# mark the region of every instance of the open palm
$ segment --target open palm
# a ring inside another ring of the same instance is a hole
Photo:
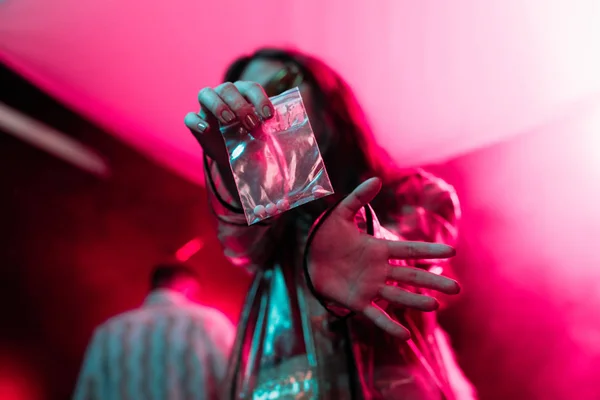
[[[320,295],[353,311],[361,313],[390,334],[407,339],[411,336],[409,332],[374,303],[375,299],[382,298],[398,306],[412,308],[424,311],[432,311],[438,308],[437,300],[432,297],[411,292],[400,287],[388,284],[394,282],[415,287],[431,289],[448,294],[456,294],[460,290],[456,281],[416,268],[390,265],[389,259],[432,259],[452,257],[455,253],[452,247],[442,244],[420,242],[394,241],[379,239],[359,231],[354,222],[355,215],[376,196],[381,187],[381,181],[375,177],[362,183],[345,199],[331,213],[316,232],[308,256],[308,269],[313,285]]]

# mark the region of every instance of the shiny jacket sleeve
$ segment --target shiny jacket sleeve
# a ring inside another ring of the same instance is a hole
[[[394,195],[389,197],[388,203],[380,204],[379,214],[375,218],[375,236],[391,240],[402,240],[432,242],[455,245],[457,240],[458,223],[461,212],[459,200],[453,187],[441,179],[420,169],[415,169],[407,172],[386,190],[393,191]],[[452,275],[447,262],[440,263],[436,260],[418,260],[412,264],[439,274],[444,268],[446,274]]]

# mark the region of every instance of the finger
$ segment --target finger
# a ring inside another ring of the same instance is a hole
[[[381,297],[386,300],[399,306],[416,309],[422,311],[433,311],[439,309],[439,303],[435,298],[410,292],[394,286],[384,286],[380,291]]]
[[[209,131],[210,127],[207,121],[203,120],[198,114],[191,112],[186,115],[184,121],[185,124],[195,136],[197,140],[201,140],[200,137]]]
[[[388,278],[402,283],[421,288],[432,289],[447,294],[458,294],[460,291],[460,286],[455,280],[423,270],[410,267],[392,267]]]
[[[377,326],[386,332],[394,336],[404,340],[408,340],[411,336],[409,331],[397,322],[391,319],[391,318],[385,311],[375,304],[371,304],[363,310],[363,314],[373,322]]]
[[[269,119],[273,117],[274,113],[274,108],[268,96],[262,87],[258,83],[246,81],[239,81],[234,83],[234,84],[242,95],[249,101],[264,119]]]
[[[386,241],[388,245],[389,257],[391,259],[443,259],[453,257],[455,254],[455,249],[452,247],[444,244],[413,241]]]
[[[198,95],[198,99],[203,111],[211,114],[217,118],[222,124],[229,124],[235,119],[235,115],[233,112],[220,96],[211,88],[208,87],[201,90]]]
[[[353,220],[355,216],[361,208],[368,204],[380,191],[382,184],[381,180],[378,178],[371,178],[362,183],[339,204],[335,212],[339,214],[343,218],[349,220]]]
[[[244,126],[247,130],[253,130],[261,123],[255,113],[254,107],[242,95],[234,84],[230,82],[226,82],[215,88],[215,91],[233,112],[235,116]]]

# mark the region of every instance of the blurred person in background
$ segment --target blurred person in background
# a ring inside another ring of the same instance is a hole
[[[457,282],[441,275],[450,273],[448,258],[454,255],[460,206],[454,189],[444,181],[420,169],[399,170],[375,143],[363,113],[349,87],[336,72],[315,57],[292,50],[263,49],[235,61],[226,72],[223,85],[201,89],[198,96],[200,111],[186,114],[185,123],[203,148],[207,187],[212,208],[218,220],[218,235],[229,261],[255,274],[241,317],[223,398],[288,399],[473,399],[476,395],[455,360],[447,336],[437,323],[435,311],[440,306],[433,293],[457,294],[459,290]],[[250,132],[275,114],[269,98],[294,87],[299,87],[330,179],[336,194],[307,204],[251,226],[247,225],[219,126],[238,121]],[[393,101],[393,93],[382,93],[382,101]]]
[[[87,350],[74,395],[75,400],[93,399],[104,400],[135,399],[217,399],[220,386],[225,376],[227,361],[234,337],[234,327],[226,317],[215,309],[202,306],[197,303],[200,289],[200,282],[195,272],[183,264],[169,263],[156,266],[150,278],[150,292],[140,308],[113,317],[96,329]]]

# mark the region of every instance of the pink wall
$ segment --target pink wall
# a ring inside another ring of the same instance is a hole
[[[598,139],[600,128],[600,100],[585,103],[577,104],[561,113],[548,123],[526,132],[513,140],[460,157],[436,168],[457,186],[464,208],[463,235],[457,260],[466,292],[457,307],[459,315],[443,317],[445,322],[461,324],[456,337],[466,369],[480,385],[480,391],[487,399],[600,399],[600,388],[595,380],[600,369],[600,258],[597,242],[600,237],[600,214],[598,207],[600,196],[600,145]]]

